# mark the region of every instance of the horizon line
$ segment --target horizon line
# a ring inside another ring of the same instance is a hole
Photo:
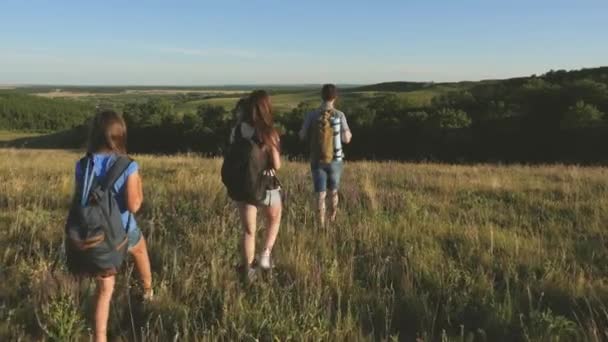
[[[88,83],[79,84],[75,83],[71,84],[67,83],[0,83],[0,87],[13,87],[15,88],[26,87],[107,87],[111,88],[116,87],[153,87],[160,88],[164,87],[177,88],[192,88],[215,87],[253,87],[257,86],[302,87],[308,87],[319,86],[327,82],[317,82],[289,83],[279,82],[247,83],[217,83],[180,85],[176,84],[145,84],[125,83],[121,84],[115,83],[100,83],[96,84]],[[457,81],[438,81],[434,80],[420,81],[394,80],[369,83],[361,82],[335,82],[336,85],[349,86],[362,86],[392,83],[435,84],[454,84],[470,82],[482,82],[508,80],[537,76],[542,76],[550,72],[564,71],[569,72],[580,71],[594,69],[608,68],[608,65],[599,65],[601,66],[584,67],[576,69],[551,69],[542,73],[501,78],[464,79]]]

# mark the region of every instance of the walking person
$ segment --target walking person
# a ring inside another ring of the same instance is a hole
[[[276,173],[281,167],[279,134],[274,126],[270,96],[264,90],[257,90],[252,92],[248,98],[239,102],[238,106],[241,116],[231,134],[231,144],[222,167],[222,181],[227,187],[229,196],[236,202],[242,227],[242,236],[241,245],[243,272],[246,282],[254,279],[256,265],[265,270],[272,268],[271,254],[278,234],[282,211],[281,188]],[[256,261],[255,254],[256,219],[258,211],[261,211],[267,222],[267,232],[264,246]]]
[[[344,166],[343,164],[344,156],[342,145],[350,143],[352,135],[347,122],[345,114],[334,107],[334,103],[338,97],[338,92],[336,86],[332,84],[325,84],[321,91],[322,103],[318,109],[307,114],[299,134],[300,138],[304,141],[308,141],[310,145],[310,164],[314,190],[316,194],[317,220],[320,226],[324,227],[326,223],[326,208],[327,192],[329,191],[330,212],[329,217],[330,222],[335,221],[337,215],[339,198],[338,193],[340,181]]]
[[[137,163],[128,157],[126,149],[127,127],[122,117],[115,112],[107,110],[99,113],[94,117],[89,137],[88,154],[76,164],[75,174],[76,182],[75,196],[66,227],[66,249],[68,268],[77,275],[85,275],[94,277],[97,284],[95,312],[95,341],[106,341],[110,304],[116,280],[116,275],[128,251],[133,258],[142,283],[144,300],[150,300],[153,295],[151,270],[146,241],[137,225],[134,214],[140,209],[143,200],[142,181]]]

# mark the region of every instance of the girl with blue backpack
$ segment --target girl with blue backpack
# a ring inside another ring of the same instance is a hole
[[[120,268],[127,253],[133,256],[136,268],[141,278],[144,300],[149,300],[153,297],[151,270],[146,241],[136,222],[134,215],[140,208],[143,200],[142,182],[138,164],[127,156],[126,147],[127,128],[123,119],[116,111],[101,111],[94,117],[89,137],[88,154],[76,164],[76,191],[66,226],[66,249],[68,268],[74,275],[94,277],[97,284],[95,314],[95,341],[106,341],[110,304],[115,284],[116,274]]]

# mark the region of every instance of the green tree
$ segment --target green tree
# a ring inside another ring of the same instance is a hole
[[[229,112],[222,106],[213,105],[207,104],[200,104],[197,109],[197,115],[201,124],[207,129],[211,131],[215,131],[219,129],[224,127],[230,120],[231,116]]]
[[[296,134],[298,133],[307,114],[315,110],[316,106],[308,102],[304,101],[299,103],[297,107],[293,109],[289,112],[275,118],[277,123],[281,123],[284,128],[286,133],[291,134]]]
[[[371,114],[373,113],[374,120],[373,124],[382,127],[394,127],[399,125],[403,122],[407,112],[414,106],[407,100],[391,94],[392,95],[385,96],[371,102],[368,108]]]
[[[202,122],[197,114],[192,112],[188,112],[184,114],[182,119],[182,123],[185,128],[189,130],[195,130],[202,129]]]
[[[133,127],[141,126],[144,120],[143,108],[142,108],[141,104],[137,103],[128,103],[124,106],[123,113],[123,117],[126,122],[128,126]]]
[[[4,129],[53,131],[73,128],[79,126],[89,117],[93,114],[94,110],[93,106],[83,102],[61,99],[49,99],[37,96],[28,95],[8,91],[10,92],[0,92],[0,128]]]
[[[603,120],[604,114],[594,106],[590,104],[587,104],[583,101],[578,101],[575,105],[569,108],[566,112],[561,121],[561,128],[580,128],[589,127],[597,125]]]
[[[449,92],[438,96],[432,99],[431,102],[432,106],[436,108],[453,108],[468,111],[474,108],[476,104],[476,100],[474,96],[468,91],[451,91]]]
[[[160,126],[168,123],[175,122],[175,118],[174,107],[172,103],[165,99],[159,98],[154,98],[143,104],[144,118],[144,126]]]
[[[123,110],[123,115],[126,121],[129,126],[141,127],[160,126],[178,123],[180,119],[174,111],[174,104],[168,100],[163,98],[153,98],[141,103],[127,103]]]
[[[433,113],[432,120],[437,127],[444,129],[464,128],[468,127],[472,124],[472,120],[466,112],[462,110],[450,108],[441,108]]]

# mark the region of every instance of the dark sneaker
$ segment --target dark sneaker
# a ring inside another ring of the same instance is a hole
[[[237,267],[239,273],[242,281],[247,284],[254,282],[257,277],[256,270],[252,265],[244,266],[243,267],[242,265]]]
[[[250,283],[254,282],[257,278],[256,268],[248,267],[247,273],[246,275],[248,283]]]

